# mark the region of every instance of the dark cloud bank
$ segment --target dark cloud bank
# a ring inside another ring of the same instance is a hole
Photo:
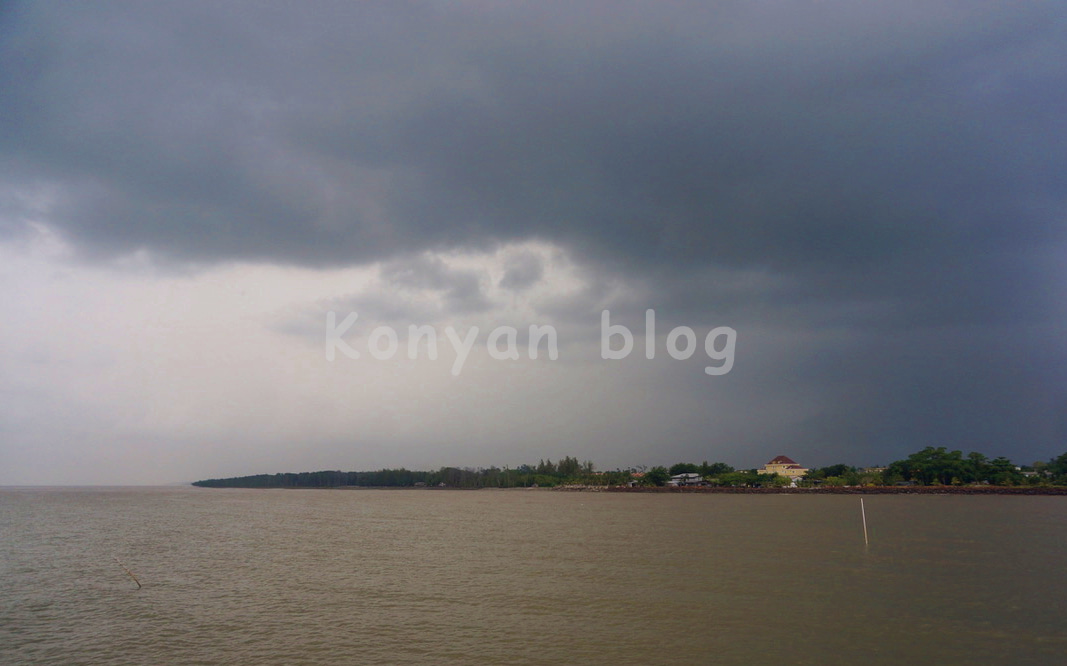
[[[425,286],[448,275],[456,304],[480,306],[477,278],[450,273],[418,254],[426,250],[489,249],[503,242],[536,239],[558,244],[599,280],[625,279],[649,297],[616,304],[623,314],[654,306],[665,324],[733,325],[740,333],[736,382],[748,382],[753,420],[774,420],[758,397],[821,392],[835,397],[822,414],[767,445],[821,447],[843,456],[859,447],[880,460],[928,444],[981,449],[1029,461],[1067,449],[1064,355],[1064,223],[1067,164],[1067,10],[1055,3],[971,2],[745,2],[710,3],[316,4],[169,3],[15,4],[0,13],[0,162],[7,237],[25,232],[18,219],[43,218],[89,259],[104,260],[142,249],[167,262],[261,261],[327,267],[384,260],[393,283]],[[521,290],[542,277],[536,258],[518,257],[500,286]],[[778,330],[792,341],[787,351],[745,346],[746,329]],[[596,313],[594,300],[562,306]],[[775,366],[744,353],[784,359]]]

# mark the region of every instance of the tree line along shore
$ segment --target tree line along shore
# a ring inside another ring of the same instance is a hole
[[[875,486],[850,486],[838,487],[832,486],[762,487],[694,486],[612,486],[608,487],[590,486],[559,486],[559,490],[581,491],[628,492],[704,493],[719,494],[812,494],[856,495],[873,494],[915,495],[1015,495],[1019,496],[1042,495],[1067,495],[1067,485],[1006,486],[984,485]]]
[[[598,472],[593,463],[568,456],[555,463],[542,459],[539,463],[508,467],[468,468],[445,467],[432,471],[407,470],[403,468],[353,472],[330,471],[266,474],[196,481],[191,485],[210,488],[330,488],[353,487],[398,488],[531,488],[598,489],[635,492],[662,491],[757,493],[768,492],[810,492],[851,493],[874,492],[906,494],[929,493],[992,494],[1067,494],[1067,452],[1046,462],[1018,465],[1004,457],[991,459],[978,452],[947,451],[945,447],[928,447],[883,467],[856,467],[840,464],[810,470],[798,480],[775,474],[761,474],[758,469],[738,470],[725,463],[677,463],[671,466],[640,467]],[[681,487],[671,487],[671,478],[684,474],[697,482]]]

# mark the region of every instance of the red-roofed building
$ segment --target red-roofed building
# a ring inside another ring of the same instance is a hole
[[[762,469],[757,472],[761,474],[778,474],[795,480],[804,476],[808,473],[809,469],[804,468],[788,457],[783,455],[779,455],[767,463]]]

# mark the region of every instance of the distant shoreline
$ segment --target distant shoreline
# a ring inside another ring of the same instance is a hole
[[[747,494],[797,494],[801,495],[880,494],[971,495],[1044,495],[1067,496],[1067,486],[990,486],[866,486],[844,487],[790,488],[725,487],[705,486],[672,487],[668,486],[640,486],[630,487],[622,486],[600,487],[594,486],[582,487],[578,486],[560,487],[556,490],[583,491],[655,493],[659,492],[676,493]]]
[[[648,493],[715,494],[751,494],[842,495],[874,495],[878,494],[907,495],[973,495],[1052,496],[1067,496],[1067,486],[881,486],[781,488],[701,486],[633,486],[562,485],[553,487],[543,486],[501,488],[497,487],[469,488],[450,486],[339,486],[317,487],[280,487],[266,488],[227,486],[214,486],[207,489],[274,490],[381,490],[392,491],[409,490],[432,491],[512,491],[575,492]]]

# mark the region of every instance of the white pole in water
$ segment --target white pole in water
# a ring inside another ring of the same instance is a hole
[[[868,535],[865,514],[864,501],[861,496],[861,512],[863,523],[864,537],[865,541],[865,545],[869,545]]]

